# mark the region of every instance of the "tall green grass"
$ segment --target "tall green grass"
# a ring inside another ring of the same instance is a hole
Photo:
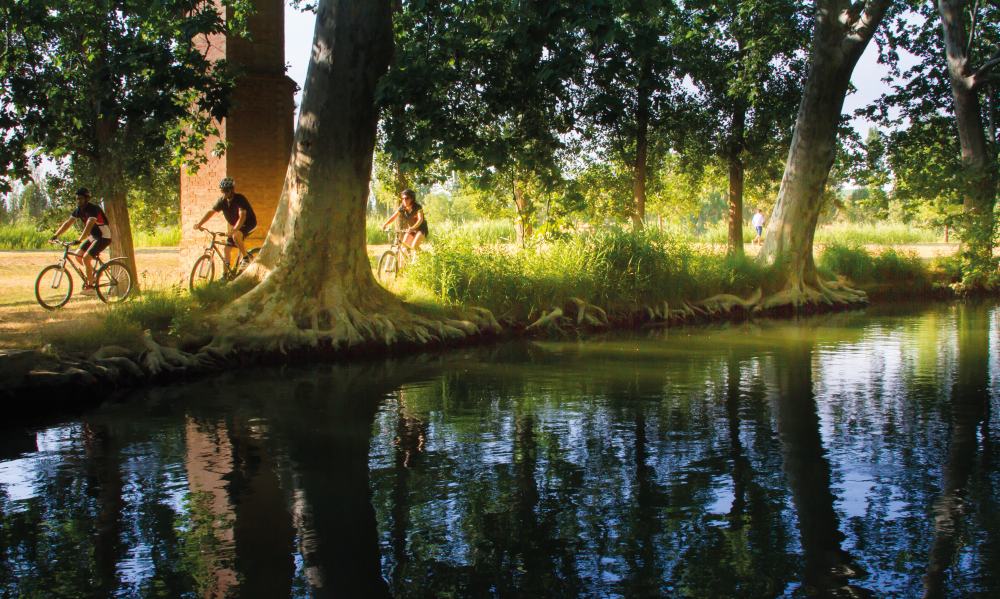
[[[18,250],[47,249],[51,247],[48,241],[54,230],[39,230],[34,224],[28,223],[0,224],[0,250]],[[155,231],[145,231],[132,228],[135,247],[172,247],[180,245],[181,231],[179,226],[158,227]],[[73,234],[79,234],[78,230],[74,229],[64,235],[63,239],[71,239]]]
[[[635,232],[610,228],[526,249],[512,248],[508,245],[492,244],[476,246],[456,237],[442,240],[408,269],[402,284],[402,291],[417,297],[428,295],[446,303],[484,306],[500,317],[523,319],[533,312],[561,305],[574,296],[618,314],[628,314],[647,305],[700,299],[722,292],[747,295],[760,285],[766,275],[766,269],[750,258],[733,259],[721,253],[694,249],[691,245],[655,230]]]
[[[516,239],[516,231],[513,223],[509,220],[479,220],[458,222],[454,221],[428,222],[431,242],[435,244],[442,240],[460,238],[465,242],[477,245],[503,243],[513,243]],[[389,243],[391,239],[381,228],[384,219],[377,217],[367,217],[366,222],[366,240],[368,244],[373,245]]]
[[[824,273],[840,275],[861,286],[895,286],[903,293],[929,289],[933,284],[931,272],[927,264],[913,253],[886,249],[878,253],[870,253],[858,245],[832,244],[823,249],[816,266]]]
[[[48,243],[48,239],[51,237],[52,231],[39,231],[33,224],[25,223],[8,224],[0,225],[0,249],[7,250],[38,249],[51,247]]]
[[[824,225],[819,227],[816,232],[815,242],[821,244],[838,244],[846,246],[869,245],[902,245],[943,242],[943,232],[900,223],[884,222],[872,224],[838,223]]]

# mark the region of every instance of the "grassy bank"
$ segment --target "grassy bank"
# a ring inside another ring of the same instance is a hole
[[[54,230],[38,230],[35,225],[28,223],[0,224],[0,250],[21,250],[48,249],[52,247],[48,242]],[[173,247],[179,245],[181,236],[180,226],[161,227],[151,231],[141,230],[133,227],[134,242],[136,247]],[[78,230],[72,230],[63,235],[63,239],[68,240],[72,238],[72,234],[79,234]]]
[[[768,288],[772,271],[751,258],[733,258],[654,229],[638,233],[621,230],[604,230],[523,250],[496,244],[475,245],[474,240],[456,236],[436,241],[433,251],[421,256],[398,285],[398,290],[413,301],[483,306],[502,319],[521,321],[577,297],[601,307],[613,315],[626,316],[653,304],[693,302],[724,292],[746,298],[759,288]],[[931,289],[934,277],[928,265],[915,256],[888,250],[874,255],[857,246],[830,245],[818,260],[822,273],[829,278],[840,277],[861,288],[877,289],[898,288],[906,295]]]

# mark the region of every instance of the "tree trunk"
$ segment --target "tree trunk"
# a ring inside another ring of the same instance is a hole
[[[728,253],[734,256],[740,256],[744,255],[743,222],[743,199],[745,172],[742,160],[743,142],[746,118],[746,109],[741,107],[734,110],[731,136],[728,155],[729,186],[728,201],[729,208]]]
[[[477,333],[481,327],[468,321],[432,321],[412,315],[401,302],[374,281],[366,249],[365,216],[376,131],[375,85],[389,64],[393,49],[390,0],[355,2],[347,0],[322,0],[317,7],[314,41],[294,145],[281,199],[260,256],[242,278],[257,285],[224,312],[215,345],[225,349],[234,344],[267,350],[322,343],[338,347],[369,343],[391,344],[400,341],[426,342]],[[480,323],[495,326],[492,316],[478,315]]]
[[[995,225],[993,211],[997,190],[997,163],[991,160],[988,152],[979,94],[975,87],[976,82],[966,53],[967,37],[963,15],[964,2],[953,0],[938,0],[938,9],[941,17],[948,69],[953,95],[953,103],[961,150],[961,159],[965,172],[965,192],[964,205],[966,221],[962,237],[963,273],[965,279],[972,273],[984,274],[992,269],[992,244]],[[978,287],[983,281],[974,276],[967,283]]]
[[[98,192],[103,195],[104,203],[103,207],[108,218],[112,237],[110,252],[110,258],[125,257],[130,271],[133,275],[133,289],[138,289],[138,281],[133,238],[127,204],[127,190],[123,175],[115,165],[113,158],[106,158],[96,161],[96,167],[99,187]]]
[[[648,140],[648,134],[650,115],[650,100],[651,93],[649,80],[651,76],[651,62],[647,57],[642,64],[637,92],[638,98],[636,121],[637,128],[636,135],[636,148],[633,183],[633,206],[632,217],[634,230],[641,230],[644,226],[646,194]]]
[[[518,243],[523,247],[528,239],[532,236],[533,232],[531,208],[530,201],[526,196],[522,187],[519,187],[515,178],[512,184],[513,190],[513,199],[517,214],[517,227]]]
[[[780,277],[774,277],[780,288],[767,290],[776,293],[760,305],[765,309],[791,305],[795,308],[808,304],[831,303],[851,303],[863,300],[863,295],[848,290],[838,293],[818,280],[813,255],[813,238],[822,203],[823,191],[834,160],[839,120],[853,69],[884,15],[891,0],[869,0],[864,11],[859,13],[847,0],[820,0],[817,4],[816,23],[812,42],[810,71],[805,85],[785,170],[761,255],[762,259],[779,269]]]

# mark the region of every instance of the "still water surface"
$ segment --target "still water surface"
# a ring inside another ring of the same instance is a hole
[[[1000,592],[1000,472],[995,461],[1000,387],[1000,309],[995,305],[958,305],[828,316],[794,322],[766,322],[610,336],[585,341],[518,343],[390,362],[239,372],[180,386],[149,390],[75,420],[40,428],[3,431],[0,442],[0,596],[446,596],[628,596],[759,597],[854,594],[881,596],[997,596]]]

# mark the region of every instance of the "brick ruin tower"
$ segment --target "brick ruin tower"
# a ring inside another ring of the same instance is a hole
[[[248,20],[249,38],[228,38],[220,33],[198,42],[211,60],[224,58],[239,68],[242,74],[237,82],[228,116],[219,125],[219,134],[228,144],[228,151],[222,156],[212,156],[210,151],[220,139],[213,137],[206,141],[208,160],[193,176],[182,167],[180,181],[180,209],[182,238],[180,245],[180,270],[186,274],[204,247],[206,236],[191,229],[221,196],[218,186],[219,180],[227,176],[235,179],[237,192],[246,196],[254,208],[258,221],[257,228],[247,241],[249,247],[261,246],[273,219],[282,189],[293,140],[294,96],[296,85],[285,73],[284,42],[284,0],[254,0],[255,12]],[[225,231],[226,224],[220,212],[205,225],[212,230]],[[228,19],[232,12],[217,3],[219,11]]]

